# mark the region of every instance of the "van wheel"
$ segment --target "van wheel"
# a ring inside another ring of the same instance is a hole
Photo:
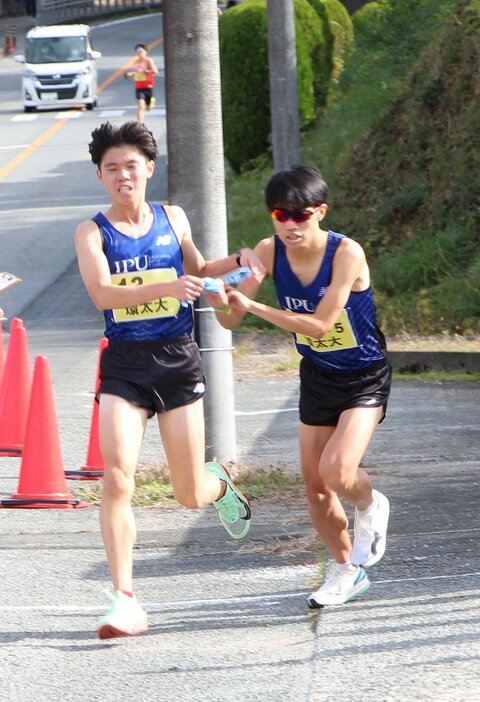
[[[36,108],[31,106],[24,106],[24,112],[26,113],[30,113],[35,112]]]

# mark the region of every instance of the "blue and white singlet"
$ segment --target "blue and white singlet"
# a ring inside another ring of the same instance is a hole
[[[326,370],[349,371],[366,367],[384,358],[385,341],[382,333],[376,323],[376,311],[371,286],[363,292],[351,292],[346,305],[335,324],[320,340],[300,333],[293,334],[296,347],[299,353],[310,360],[317,366]],[[298,313],[313,314],[331,281],[333,259],[338,246],[345,236],[328,230],[326,251],[318,272],[313,282],[305,287],[291,269],[287,258],[285,246],[277,235],[275,235],[275,255],[273,277],[280,306],[284,309]]]
[[[151,229],[141,238],[133,238],[120,232],[100,212],[93,218],[101,232],[103,240],[103,249],[108,262],[113,284],[122,285],[137,285],[175,279],[183,275],[183,256],[180,244],[163,207],[148,203],[153,212],[154,220]],[[179,337],[191,336],[193,325],[193,308],[188,302],[181,302],[171,297],[165,297],[151,302],[130,307],[103,311],[106,325],[105,336],[111,340],[149,341],[154,340],[175,339]]]

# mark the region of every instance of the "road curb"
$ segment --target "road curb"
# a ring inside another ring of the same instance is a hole
[[[461,371],[469,373],[476,373],[480,372],[480,353],[474,352],[456,352],[450,351],[444,352],[428,351],[424,352],[416,351],[389,351],[388,355],[394,371],[402,373],[416,373],[428,371]]]

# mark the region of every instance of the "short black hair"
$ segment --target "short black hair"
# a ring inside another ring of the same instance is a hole
[[[118,126],[113,125],[109,122],[105,122],[91,133],[92,139],[89,145],[89,151],[93,163],[98,167],[100,167],[102,159],[105,153],[109,148],[127,145],[137,148],[147,159],[155,162],[157,155],[157,143],[151,131],[142,123],[135,121],[131,121]]]
[[[300,210],[309,207],[326,203],[328,195],[328,187],[321,174],[316,168],[309,166],[296,165],[287,170],[280,171],[273,175],[266,187],[265,194],[265,202],[270,211],[279,208],[294,210]]]
[[[148,46],[143,43],[139,43],[135,45],[134,49],[137,50],[139,48],[141,48],[145,50],[146,51],[148,51],[147,47]]]

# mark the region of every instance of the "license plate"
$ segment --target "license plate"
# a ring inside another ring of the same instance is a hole
[[[45,102],[50,102],[58,100],[58,93],[56,92],[49,92],[47,93],[45,92],[41,94],[41,100]]]

